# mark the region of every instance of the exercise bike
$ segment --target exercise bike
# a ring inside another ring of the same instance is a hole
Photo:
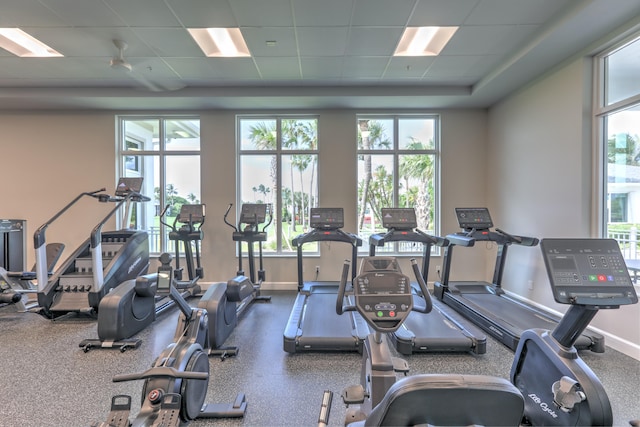
[[[233,204],[229,205],[223,217],[224,222],[233,229],[232,239],[237,242],[238,258],[238,269],[235,277],[224,283],[219,283],[211,286],[205,293],[198,306],[206,310],[209,315],[209,331],[210,355],[220,356],[222,360],[228,357],[237,355],[238,347],[222,345],[236,326],[241,316],[253,302],[269,302],[272,297],[261,295],[261,286],[266,277],[263,266],[262,243],[267,240],[266,229],[272,221],[272,215],[267,213],[268,204],[254,204],[244,203],[241,209],[240,217],[237,227],[229,222],[227,218]],[[243,242],[247,245],[247,255],[249,267],[249,276],[246,276],[243,267]],[[254,243],[258,243],[258,253],[259,267],[256,280]],[[258,229],[260,224],[264,224],[263,229]]]
[[[358,311],[373,330],[364,342],[360,384],[346,388],[342,395],[343,401],[348,406],[345,425],[361,426],[396,425],[518,425],[522,418],[524,404],[522,396],[515,386],[504,379],[480,375],[415,375],[396,380],[396,372],[408,373],[408,365],[405,360],[393,357],[384,335],[396,331],[402,324],[412,310],[427,313],[431,311],[432,306],[429,292],[415,259],[411,260],[413,272],[425,299],[425,307],[415,307],[413,303],[410,279],[402,273],[395,257],[365,257],[353,285],[354,305],[344,305],[345,290],[349,268],[348,260],[344,265],[336,303],[336,312],[340,315],[347,311]],[[321,417],[328,413],[326,406],[330,400],[325,392]],[[319,421],[326,424],[326,418]]]
[[[613,425],[612,409],[605,390],[598,378],[580,357],[574,343],[600,309],[618,309],[621,305],[636,304],[638,299],[618,244],[614,239],[542,239],[541,244],[545,265],[550,281],[555,301],[562,304],[571,304],[555,330],[534,329],[526,330],[522,335],[516,351],[510,374],[511,380],[525,396],[525,413],[524,424],[565,426],[584,425]]]
[[[112,378],[114,382],[144,380],[140,413],[130,422],[131,397],[127,395],[117,395],[112,398],[111,410],[105,422],[94,423],[92,427],[143,427],[152,426],[175,427],[187,424],[197,418],[237,418],[245,416],[247,402],[243,393],[239,393],[232,404],[205,404],[204,400],[208,389],[209,379],[208,341],[207,337],[208,331],[207,314],[205,310],[191,307],[173,284],[171,270],[158,272],[158,287],[169,289],[170,295],[182,312],[179,318],[173,342],[167,346],[155,361],[150,369],[139,373],[117,375]]]
[[[97,327],[98,339],[84,339],[79,345],[85,353],[94,348],[103,349],[117,348],[122,352],[140,347],[141,340],[132,337],[155,321],[157,316],[172,308],[175,304],[169,293],[169,288],[159,286],[158,274],[147,274],[125,282],[118,286],[101,300],[99,305]],[[176,268],[172,269],[171,264],[174,259],[170,253],[162,253],[159,258],[161,265],[158,272],[173,271],[172,286],[176,288],[184,298],[192,297],[201,294],[201,289],[197,281],[204,275],[200,262],[199,243],[203,237],[201,227],[205,219],[205,206],[201,204],[183,204],[172,225],[167,224],[162,219],[171,205],[167,205],[160,215],[161,222],[171,229],[169,239],[174,241],[176,254],[175,262]],[[183,269],[180,265],[180,243],[184,244],[188,279],[182,280]],[[194,269],[192,243],[195,248],[196,264]]]

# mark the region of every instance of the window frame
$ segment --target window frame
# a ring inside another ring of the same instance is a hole
[[[277,190],[275,196],[275,204],[281,213],[283,204],[282,192],[283,188],[282,168],[283,162],[283,157],[303,154],[316,156],[315,187],[316,191],[314,203],[310,207],[320,206],[319,196],[320,190],[318,181],[320,165],[319,159],[320,143],[319,126],[320,118],[319,114],[296,114],[236,114],[236,193],[235,197],[236,203],[236,218],[239,218],[242,202],[242,156],[276,156]],[[244,120],[259,121],[276,121],[276,148],[271,150],[242,149],[242,124]],[[316,149],[293,149],[283,147],[282,130],[282,123],[286,120],[316,120]],[[282,222],[273,220],[269,227],[275,227],[276,245],[276,251],[263,249],[263,255],[269,257],[296,256],[296,249],[286,250],[283,237]],[[320,254],[317,245],[305,245],[305,254],[312,255]]]
[[[636,106],[640,106],[640,92],[636,94],[609,104],[607,100],[607,58],[614,53],[635,42],[640,44],[640,32],[636,32],[622,41],[607,49],[595,56],[593,78],[594,91],[593,126],[595,151],[597,159],[596,166],[596,186],[597,196],[596,200],[597,222],[595,226],[595,234],[605,239],[608,235],[608,221],[609,217],[608,206],[608,133],[607,120],[610,116]]]
[[[171,150],[166,147],[167,136],[166,131],[166,123],[170,121],[197,120],[201,125],[201,116],[196,114],[146,115],[116,115],[117,136],[116,141],[116,160],[118,177],[126,177],[126,156],[157,158],[159,178],[159,188],[165,188],[165,191],[160,191],[158,203],[161,211],[166,204],[167,170],[167,158],[186,156],[198,157],[201,164],[202,149],[201,132],[199,136],[200,142],[198,150]],[[129,149],[124,147],[128,140],[136,141],[141,147],[144,141],[140,141],[134,136],[127,136],[125,122],[146,121],[157,121],[158,127],[158,140],[162,142],[158,144],[158,149]],[[153,225],[145,224],[138,224],[139,228],[150,233],[150,255],[155,256],[165,252],[174,252],[175,250],[168,238],[168,231],[166,226],[160,223],[158,230],[158,248],[155,248]],[[144,168],[136,160],[137,172],[146,179]],[[152,199],[147,203],[155,203],[155,194],[144,194]],[[121,224],[123,212],[118,212],[118,220]],[[200,188],[200,199],[202,199],[202,188]],[[154,209],[152,206],[144,209]],[[197,178],[201,181],[201,175]],[[153,159],[154,164],[157,159]],[[152,183],[150,188],[154,188]]]
[[[360,136],[360,121],[365,119],[378,120],[393,120],[392,145],[389,149],[361,149],[356,140],[356,155],[358,163],[360,156],[365,155],[379,156],[386,155],[393,156],[393,207],[399,207],[400,193],[400,160],[403,155],[433,155],[433,228],[432,233],[436,236],[440,236],[440,213],[441,175],[440,171],[441,165],[441,115],[437,113],[386,114],[382,113],[377,114],[360,113],[356,114],[356,128]],[[405,148],[400,148],[400,122],[404,119],[424,119],[433,121],[433,147],[422,150],[417,150]],[[391,251],[385,251],[384,255],[403,257],[411,257],[422,255],[423,251],[419,245],[412,245],[416,249],[411,251],[399,250],[400,242],[394,242]],[[369,246],[359,228],[356,233],[363,238],[363,246],[359,249],[359,253],[363,254],[369,250]],[[439,246],[431,245],[431,255],[439,256],[441,252]],[[360,182],[359,176],[355,185],[359,186]],[[429,229],[421,231],[429,233]]]

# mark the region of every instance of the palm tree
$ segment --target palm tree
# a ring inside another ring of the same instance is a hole
[[[374,148],[389,147],[391,143],[386,137],[385,130],[382,124],[374,120],[365,119],[367,120],[359,120],[359,148],[366,151]],[[359,217],[358,230],[362,229],[364,222],[367,206],[372,203],[373,198],[370,189],[372,177],[372,160],[370,154],[365,154],[361,156],[364,163],[364,181],[361,188],[361,198],[359,206],[360,210]],[[372,204],[377,204],[374,200]]]
[[[176,200],[175,199],[175,195],[176,197],[179,193],[177,189],[172,183],[166,185],[166,192],[167,202],[171,205],[173,206]]]
[[[189,193],[187,196],[187,200],[192,204],[194,204],[198,201],[197,196],[193,193]]]
[[[260,122],[254,126],[250,126],[250,133],[248,137],[255,147],[261,150],[275,150],[277,147],[277,138],[275,122],[269,122],[268,124],[264,122]],[[277,176],[277,159],[274,154],[271,158],[270,170],[269,174],[271,181],[272,194],[276,194],[277,190],[278,177]],[[277,205],[278,201],[277,198],[273,202],[273,217],[274,223],[278,223],[279,214]]]
[[[405,190],[408,196],[414,190],[410,186],[410,182],[414,179],[418,181],[414,204],[419,227],[425,230],[429,230],[432,222],[433,210],[432,202],[433,198],[433,190],[432,185],[429,185],[429,180],[433,175],[434,171],[433,156],[426,154],[418,154],[414,155],[405,155],[400,157],[399,172],[399,176],[405,181]],[[427,148],[423,143],[411,136],[411,142],[406,148],[410,150],[423,150]]]

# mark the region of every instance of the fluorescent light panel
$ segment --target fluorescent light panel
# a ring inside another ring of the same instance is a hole
[[[407,27],[394,53],[394,56],[434,56],[438,55],[454,34],[459,27],[450,26],[452,27]]]
[[[0,28],[0,47],[19,57],[61,57],[63,55],[45,44],[41,42],[19,28]]]
[[[190,34],[207,57],[247,57],[251,56],[247,46],[243,38],[239,28],[200,28],[196,29],[188,29]]]

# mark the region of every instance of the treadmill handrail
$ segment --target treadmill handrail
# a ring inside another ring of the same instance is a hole
[[[323,229],[313,229],[297,236],[292,240],[292,244],[296,247],[302,246],[304,244],[312,242],[325,241],[345,242],[358,247],[362,246],[362,239],[358,236],[352,233],[348,233],[341,229],[333,229],[329,230]]]
[[[300,291],[304,285],[302,260],[303,256],[303,244],[318,241],[330,241],[347,243],[351,245],[352,259],[353,263],[355,264],[357,260],[357,247],[362,246],[362,239],[358,236],[354,234],[345,232],[341,229],[324,230],[322,229],[312,229],[311,231],[299,235],[292,240],[292,244],[297,248],[298,287]],[[352,268],[352,281],[356,275],[355,268]]]
[[[474,245],[475,241],[491,241],[501,245],[505,245],[516,244],[524,246],[535,246],[539,243],[539,239],[533,237],[510,234],[496,227],[496,231],[492,231],[489,229],[473,229],[462,232],[450,234],[446,236],[450,243],[456,245],[469,247]]]
[[[417,228],[411,229],[406,229],[398,230],[391,228],[385,233],[379,233],[371,235],[369,239],[369,245],[382,246],[387,242],[406,241],[418,242],[442,247],[449,245],[449,240],[443,237],[431,235]]]

